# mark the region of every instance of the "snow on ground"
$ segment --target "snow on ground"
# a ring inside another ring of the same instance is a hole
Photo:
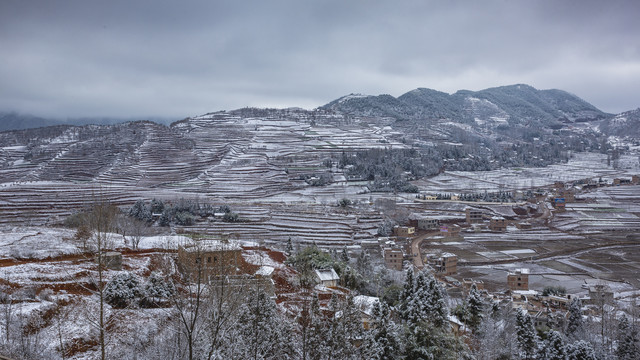
[[[277,262],[270,258],[267,252],[259,250],[246,250],[242,252],[243,258],[249,263],[254,265],[258,265],[263,267],[267,267],[278,268],[280,269],[285,267],[285,265],[281,263]]]
[[[614,177],[629,176],[629,172],[638,172],[631,158],[620,166],[621,170],[614,169],[611,165],[607,166],[607,155],[595,153],[577,153],[565,164],[557,164],[539,168],[522,168],[502,169],[490,171],[467,172],[463,171],[447,171],[443,174],[416,182],[421,189],[434,192],[452,192],[457,193],[468,192],[472,189],[476,191],[490,191],[525,189],[550,185],[557,181],[568,181],[589,178],[601,178],[611,181]],[[623,168],[627,165],[632,168]]]
[[[161,236],[151,236],[143,237],[140,242],[139,247],[141,249],[158,249],[177,250],[179,246],[192,242],[191,238],[185,236],[179,235],[163,235]]]
[[[75,231],[63,229],[40,227],[11,227],[11,228],[0,228],[0,258],[14,258],[18,259],[27,258],[41,259],[76,253],[78,248],[76,243],[72,240]]]

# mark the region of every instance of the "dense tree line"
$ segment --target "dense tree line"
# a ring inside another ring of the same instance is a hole
[[[193,225],[197,218],[208,218],[218,214],[222,214],[222,220],[226,222],[235,222],[240,221],[238,214],[231,211],[228,205],[215,206],[211,204],[187,199],[180,199],[173,203],[165,203],[163,200],[153,199],[149,204],[142,200],[137,200],[129,210],[128,215],[136,219],[150,224],[157,221],[158,225],[163,226],[169,226],[173,224],[185,226]]]
[[[568,161],[572,152],[589,151],[597,151],[605,153],[610,150],[610,146],[601,135],[588,132],[580,136],[564,131],[553,131],[524,127],[516,127],[506,126],[502,129],[498,127],[498,133],[508,135],[503,138],[500,134],[496,139],[486,138],[458,128],[450,130],[448,134],[449,142],[433,142],[429,145],[419,145],[420,136],[416,134],[412,148],[408,149],[379,148],[350,152],[343,152],[337,162],[338,167],[343,169],[348,178],[368,180],[372,191],[393,191],[416,192],[417,188],[408,182],[414,179],[436,175],[445,170],[456,171],[483,171],[494,170],[505,167],[541,167]],[[507,140],[514,130],[524,140],[514,141]]]

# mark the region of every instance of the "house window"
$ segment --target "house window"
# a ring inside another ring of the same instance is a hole
[[[211,263],[212,259],[210,256],[207,258],[207,262],[210,263]]]
[[[198,264],[199,264],[201,260],[198,256],[195,260],[195,263]]]

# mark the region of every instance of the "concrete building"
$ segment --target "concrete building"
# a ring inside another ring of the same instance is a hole
[[[515,269],[514,272],[510,272],[507,276],[507,283],[509,290],[514,291],[525,291],[529,290],[529,269],[525,268]]]
[[[404,256],[403,251],[399,248],[385,247],[383,250],[384,259],[386,267],[390,269],[401,271],[403,268],[403,260]]]
[[[207,279],[212,276],[227,275],[234,275],[238,273],[242,258],[241,253],[241,246],[236,242],[221,240],[203,239],[184,246],[179,246],[178,251],[178,266],[181,272],[195,279],[199,276],[203,279]]]
[[[446,237],[449,238],[456,237],[460,236],[461,228],[459,225],[455,224],[451,225],[441,225],[440,228],[440,233]]]
[[[497,216],[493,216],[490,221],[489,228],[491,231],[502,232],[506,231],[507,225],[507,220],[503,217]]]
[[[452,275],[457,273],[457,255],[450,253],[443,253],[440,257],[436,259],[434,264],[434,268],[436,272],[444,275]]]
[[[475,223],[479,223],[483,221],[483,211],[475,208],[467,207],[466,209],[465,207],[466,218],[466,222],[470,224]]]
[[[395,226],[393,230],[395,236],[400,237],[404,237],[404,238],[413,236],[415,233],[415,227],[405,226]]]
[[[439,220],[433,218],[423,217],[417,219],[417,228],[423,230],[437,230],[439,227]]]
[[[589,286],[588,293],[589,291],[589,299],[586,303],[595,305],[606,304],[613,304],[614,294],[610,287],[606,285],[602,284],[595,285]]]

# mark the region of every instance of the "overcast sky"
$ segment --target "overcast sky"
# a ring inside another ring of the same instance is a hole
[[[560,0],[540,1],[397,1],[350,0],[324,1],[301,0],[281,1],[254,1],[80,0],[48,1],[1,0],[0,5],[0,109],[58,118],[85,116],[140,117],[156,116],[181,118],[219,110],[250,106],[315,108],[348,93],[399,95],[421,86],[451,93],[461,89],[475,90],[524,82],[540,89],[558,88],[574,93],[604,111],[615,113],[640,107],[640,1],[564,1]]]

